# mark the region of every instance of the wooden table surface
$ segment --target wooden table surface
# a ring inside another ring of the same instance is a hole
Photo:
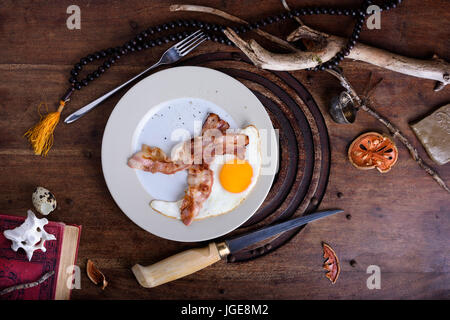
[[[72,291],[72,299],[381,299],[450,298],[450,197],[410,157],[405,147],[398,142],[399,160],[390,173],[382,175],[375,170],[359,172],[346,159],[347,145],[360,133],[371,129],[387,132],[376,120],[361,111],[354,125],[337,125],[331,121],[326,111],[332,97],[341,91],[340,85],[329,74],[300,71],[292,72],[310,91],[323,113],[329,130],[331,149],[331,170],[327,192],[319,208],[341,207],[347,212],[310,225],[295,238],[277,251],[256,260],[236,264],[221,262],[188,277],[153,289],[140,288],[130,269],[135,263],[150,264],[196,244],[173,242],[155,237],[136,226],[118,208],[109,193],[102,174],[100,152],[103,131],[109,114],[121,96],[115,96],[80,121],[67,125],[60,123],[56,130],[54,146],[47,158],[34,156],[22,134],[38,120],[37,107],[40,101],[47,101],[51,109],[66,89],[69,71],[80,58],[97,50],[119,45],[147,27],[178,18],[199,17],[208,21],[224,22],[216,17],[168,12],[169,5],[177,1],[121,1],[91,0],[33,1],[2,0],[0,12],[0,213],[24,216],[31,205],[31,194],[37,185],[48,187],[58,199],[58,208],[48,219],[83,226],[77,262],[82,271],[81,289]],[[450,3],[446,0],[407,0],[397,9],[382,14],[380,31],[363,29],[361,41],[411,57],[430,59],[434,53],[450,61]],[[344,61],[341,67],[359,92],[365,87],[370,71],[384,79],[373,96],[377,110],[386,116],[404,132],[428,163],[433,164],[407,124],[450,101],[450,88],[434,93],[434,82],[402,75],[359,62]],[[75,94],[63,117],[137,73],[158,58],[165,48],[161,47],[127,56],[92,85]],[[186,2],[213,6],[249,20],[255,20],[282,10],[281,1],[231,0],[193,0]],[[348,37],[353,25],[348,17],[307,16],[303,22],[327,32]],[[340,258],[342,270],[339,280],[333,285],[324,276],[321,241],[331,244]],[[103,291],[91,283],[84,272],[87,258],[95,261],[108,278],[109,286]],[[66,26],[67,6],[77,4],[81,10],[81,30],[69,30]],[[375,264],[381,268],[381,289],[368,290],[366,268]],[[361,2],[352,0],[291,1],[293,6],[300,7],[314,4],[355,6]],[[296,27],[291,21],[267,29],[278,35],[286,35]],[[198,53],[234,49],[208,42]],[[445,180],[450,184],[450,165],[434,165]]]

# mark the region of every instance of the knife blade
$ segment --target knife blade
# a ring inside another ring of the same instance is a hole
[[[225,243],[229,249],[231,254],[232,253],[239,251],[251,245],[274,236],[282,232],[288,231],[313,221],[338,213],[343,212],[343,210],[330,210],[328,211],[318,212],[297,218],[286,221],[282,223],[276,224],[272,226],[268,226],[258,230],[229,240],[225,240]]]
[[[132,267],[133,272],[140,285],[147,288],[151,288],[180,278],[198,271],[216,262],[230,254],[241,250],[251,245],[274,236],[280,233],[291,230],[316,220],[338,213],[343,212],[343,210],[327,210],[329,211],[318,212],[290,220],[270,226],[265,227],[256,231],[217,243],[211,242],[207,247],[191,249],[167,258],[152,265],[144,266],[137,264]]]

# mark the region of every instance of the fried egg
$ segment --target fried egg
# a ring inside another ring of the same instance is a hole
[[[213,172],[213,183],[210,195],[204,203],[199,213],[194,220],[198,220],[227,213],[236,208],[250,193],[256,184],[261,170],[261,152],[259,131],[255,126],[251,125],[243,129],[237,130],[235,132],[244,134],[248,136],[249,140],[245,153],[245,159],[241,160],[234,155],[228,154],[215,156],[214,160],[210,163],[210,168]],[[180,209],[183,199],[174,202],[159,200],[153,200],[150,204],[154,210],[166,216],[177,219],[181,219]]]

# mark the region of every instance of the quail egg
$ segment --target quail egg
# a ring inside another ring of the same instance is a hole
[[[36,210],[43,215],[47,215],[55,209],[57,205],[56,199],[52,193],[47,189],[39,186],[35,190],[32,195],[32,202]]]

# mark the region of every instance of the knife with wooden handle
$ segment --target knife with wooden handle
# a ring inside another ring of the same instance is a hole
[[[196,272],[211,265],[225,257],[231,253],[237,252],[251,245],[274,236],[280,233],[296,228],[313,221],[338,213],[343,212],[343,210],[331,210],[311,214],[290,220],[274,225],[265,227],[256,231],[227,240],[223,242],[217,243],[211,242],[207,247],[191,249],[177,254],[167,258],[152,265],[144,266],[137,264],[132,267],[133,272],[140,285],[147,288],[151,288],[183,277]]]

